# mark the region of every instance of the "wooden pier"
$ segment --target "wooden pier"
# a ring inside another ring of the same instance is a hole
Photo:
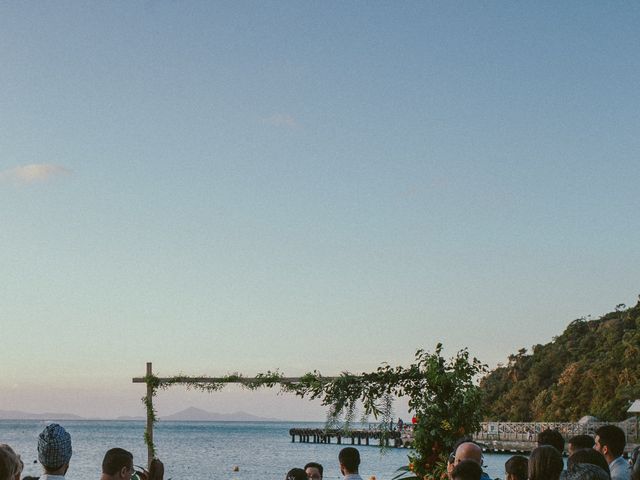
[[[337,444],[363,445],[367,446],[372,445],[392,447],[399,447],[408,446],[409,442],[405,442],[400,432],[396,431],[386,431],[371,429],[350,430],[346,431],[338,429],[291,428],[289,432],[293,444],[296,440],[297,436],[299,443],[320,443],[329,444],[333,442]]]
[[[563,422],[482,422],[480,431],[473,435],[473,439],[480,444],[485,452],[500,453],[518,453],[527,454],[537,447],[537,434],[547,429],[557,429],[563,436],[566,443],[573,436],[581,434],[595,435],[595,431],[601,426],[608,423],[602,422],[574,423]],[[296,442],[296,438],[301,443],[366,445],[383,445],[393,447],[410,447],[413,441],[413,425],[406,425],[401,432],[397,430],[383,431],[372,424],[369,429],[347,430],[314,428],[293,428],[289,430],[292,442]],[[625,452],[629,453],[637,444],[638,433],[635,422],[626,422],[614,423],[623,429],[627,437]]]

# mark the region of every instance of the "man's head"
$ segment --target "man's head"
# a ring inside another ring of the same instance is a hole
[[[42,465],[46,473],[64,475],[68,468],[70,459],[72,455],[71,438],[68,432],[60,425],[53,423],[47,426],[40,434],[38,440],[38,460]]]
[[[592,449],[594,445],[594,439],[589,435],[583,434],[571,437],[568,442],[568,452],[569,456],[573,455],[577,450],[584,449]]]
[[[452,475],[455,468],[458,464],[464,461],[472,461],[476,463],[480,466],[482,466],[483,458],[481,447],[473,441],[461,441],[456,445],[454,452],[449,456],[449,460],[447,466],[447,472],[450,479],[453,479]]]
[[[133,455],[129,452],[121,448],[112,448],[106,452],[102,464],[102,470],[103,478],[120,479],[130,479],[134,471],[133,462]]]
[[[477,444],[473,442],[464,442],[458,446],[455,452],[454,466],[461,462],[467,460],[475,461],[478,465],[482,465],[483,459],[482,451],[481,447]]]
[[[23,467],[23,463],[20,458],[8,444],[0,444],[0,480],[19,480]]]
[[[509,458],[505,464],[505,471],[506,475],[505,480],[527,480],[528,472],[528,458],[521,455],[515,455]]]
[[[610,464],[613,460],[622,455],[626,442],[625,432],[620,428],[614,425],[604,425],[596,430],[594,449],[602,453]]]
[[[342,449],[339,453],[338,458],[340,466],[340,469],[343,475],[358,473],[359,466],[360,462],[360,455],[357,449],[353,447],[347,447]]]
[[[314,462],[308,462],[304,467],[305,472],[309,480],[322,480],[323,474],[323,467],[321,464]]]
[[[482,469],[480,465],[476,462],[472,460],[463,460],[456,465],[453,470],[451,474],[452,480],[480,480],[482,475]]]
[[[558,430],[546,429],[538,434],[537,441],[538,446],[548,445],[552,446],[558,450],[562,454],[564,450],[564,439]]]

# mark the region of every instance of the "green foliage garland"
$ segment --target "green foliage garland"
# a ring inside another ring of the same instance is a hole
[[[306,374],[295,383],[288,381],[276,370],[257,375],[255,379],[249,380],[236,372],[216,381],[198,381],[203,377],[191,377],[180,375],[162,380],[154,376],[145,377],[146,384],[151,387],[152,398],[157,390],[178,384],[208,392],[220,390],[226,383],[239,383],[250,390],[280,384],[282,391],[294,393],[302,398],[319,399],[328,409],[327,428],[344,418],[343,429],[348,429],[354,418],[357,406],[362,405],[364,418],[372,415],[377,419],[381,419],[381,438],[385,440],[392,415],[392,398],[403,396],[409,397],[409,407],[417,420],[414,432],[414,450],[409,456],[409,465],[400,469],[401,473],[423,480],[440,480],[446,472],[446,458],[454,442],[460,437],[478,431],[482,416],[480,392],[475,383],[475,377],[487,369],[477,358],[470,359],[468,350],[460,350],[454,358],[446,360],[441,356],[442,345],[438,344],[433,354],[418,349],[415,355],[415,363],[407,367],[384,364],[373,372],[356,375],[346,372],[335,378],[324,377],[317,371]],[[156,421],[156,416],[149,398],[143,397],[150,418]],[[148,446],[154,449],[146,431],[145,438]]]

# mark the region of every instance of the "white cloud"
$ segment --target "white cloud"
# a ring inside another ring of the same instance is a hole
[[[70,170],[62,166],[51,164],[31,164],[27,165],[19,166],[4,171],[0,171],[0,181],[10,181],[21,184],[28,184],[46,181],[53,177],[69,174]]]
[[[264,121],[269,124],[277,127],[296,128],[299,126],[297,121],[292,115],[284,113],[276,113],[264,119]]]

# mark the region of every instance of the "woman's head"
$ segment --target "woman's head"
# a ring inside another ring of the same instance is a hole
[[[544,445],[533,450],[529,458],[528,471],[528,476],[529,480],[558,480],[563,469],[564,465],[561,453],[554,447],[548,445]]]
[[[8,444],[0,444],[0,480],[19,480],[23,467],[23,463],[20,458]]]

